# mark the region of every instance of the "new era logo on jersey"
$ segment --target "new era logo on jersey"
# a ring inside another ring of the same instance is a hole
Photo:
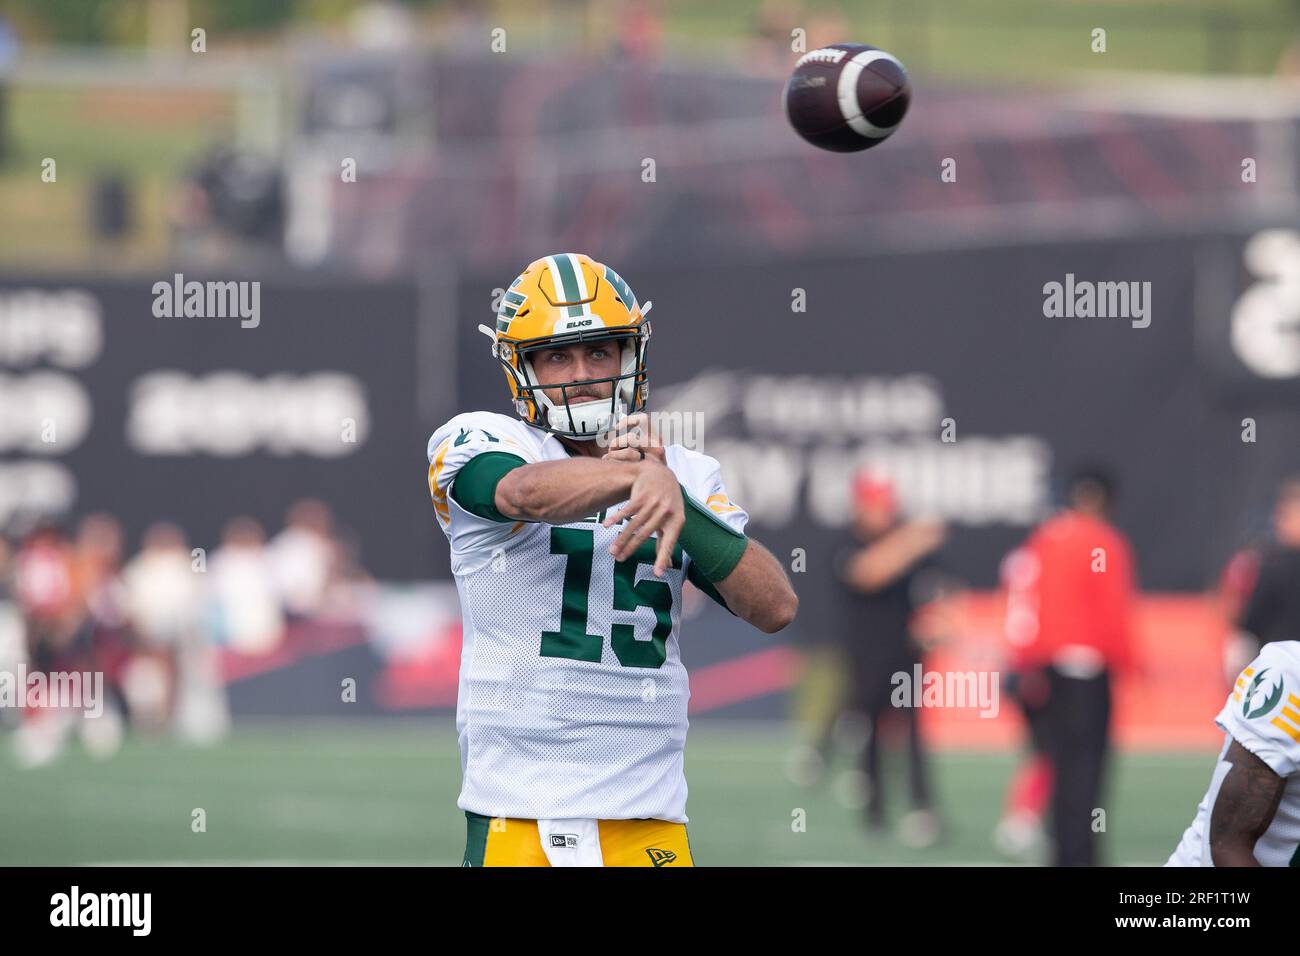
[[[677,860],[677,855],[674,851],[655,848],[646,848],[646,852],[653,866],[657,868],[671,863]]]
[[[550,834],[550,845],[554,848],[570,848],[577,847],[578,843],[578,836],[573,834]]]

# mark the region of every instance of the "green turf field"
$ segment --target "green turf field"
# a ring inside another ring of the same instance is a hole
[[[228,743],[205,751],[165,742],[131,741],[113,760],[99,764],[74,746],[56,764],[30,772],[15,770],[7,746],[0,748],[0,864],[62,864],[119,862],[201,862],[400,863],[459,864],[464,842],[463,818],[454,805],[460,774],[450,720],[391,723],[262,725],[238,730]],[[890,836],[868,838],[827,788],[802,790],[787,782],[781,766],[791,733],[783,728],[700,722],[691,730],[687,753],[691,845],[700,865],[932,864],[999,864],[988,842],[1012,760],[1008,754],[951,753],[936,759],[936,780],[952,833],[943,844],[927,851],[909,851]],[[1213,754],[1123,756],[1118,761],[1108,805],[1109,863],[1162,863],[1182,833],[1209,778]],[[206,833],[191,832],[193,809],[206,811]],[[794,810],[806,810],[807,832],[791,832]]]

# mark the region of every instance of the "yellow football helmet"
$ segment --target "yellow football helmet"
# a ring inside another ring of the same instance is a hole
[[[649,387],[644,355],[651,329],[647,318],[652,303],[639,304],[627,283],[615,271],[583,254],[562,253],[535,260],[510,284],[497,311],[495,330],[480,324],[479,329],[493,339],[492,352],[504,366],[516,412],[528,424],[574,439],[591,440],[625,415],[645,409]],[[562,402],[555,405],[539,384],[529,355],[541,349],[602,340],[616,341],[620,346],[621,364],[618,376],[548,384],[545,389],[561,389]],[[614,382],[611,398],[570,402],[567,390],[575,386]]]

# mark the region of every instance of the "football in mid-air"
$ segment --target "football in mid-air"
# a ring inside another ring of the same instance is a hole
[[[885,51],[863,44],[841,43],[808,52],[799,59],[785,88],[784,103],[788,119],[798,134],[813,145],[836,152],[855,152],[880,144],[895,131],[903,119],[910,103],[911,89],[905,69],[898,59]]]

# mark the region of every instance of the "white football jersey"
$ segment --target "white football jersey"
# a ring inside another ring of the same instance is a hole
[[[464,783],[457,804],[465,810],[493,817],[626,819],[653,818],[684,823],[687,790],[683,769],[689,687],[677,646],[682,594],[690,559],[678,547],[673,566],[661,580],[653,574],[654,538],[644,543],[633,558],[616,563],[608,550],[622,526],[602,528],[599,514],[567,525],[491,521],[463,510],[450,493],[456,474],[474,455],[505,451],[530,463],[571,457],[556,436],[509,416],[484,411],[458,415],[435,432],[428,443],[429,481],[438,520],[450,543],[451,561],[462,609],[463,643],[456,714]],[[726,497],[717,460],[674,444],[666,449],[666,463],[690,495],[735,531],[743,531],[748,515]]]
[[[1238,676],[1233,690],[1215,722],[1227,733],[1208,790],[1197,808],[1196,816],[1165,866],[1213,866],[1209,844],[1210,816],[1221,785],[1231,766],[1223,759],[1232,740],[1236,740],[1286,780],[1282,798],[1270,826],[1253,847],[1256,859],[1264,866],[1300,866],[1300,741],[1300,642],[1289,641],[1264,644],[1259,656]]]

